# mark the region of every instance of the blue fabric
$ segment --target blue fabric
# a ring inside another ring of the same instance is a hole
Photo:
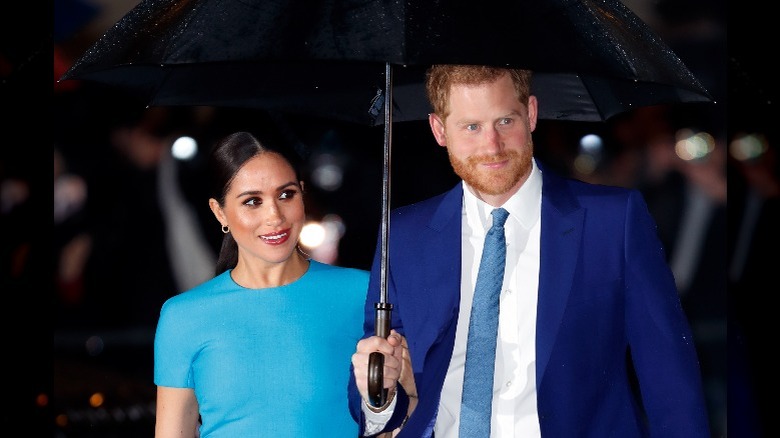
[[[654,222],[639,191],[589,184],[557,176],[553,170],[539,165],[543,172],[541,245],[536,338],[536,379],[539,419],[543,437],[620,438],[658,437],[671,438],[710,438],[708,420],[695,347]],[[432,434],[431,425],[435,422],[442,388],[453,348],[460,300],[462,184],[458,183],[448,193],[394,210],[391,215],[387,301],[394,305],[391,326],[407,337],[420,402],[397,438],[429,438]],[[364,337],[374,335],[374,304],[380,300],[382,253],[376,252],[364,308]],[[349,392],[352,417],[361,418],[361,398],[352,379]],[[404,415],[387,426],[386,431],[398,427]],[[636,392],[634,382],[641,382],[641,392]],[[628,375],[632,366],[637,376]]]
[[[499,300],[504,276],[506,252],[506,241],[504,231],[504,224],[509,214],[504,208],[497,208],[492,211],[493,224],[486,236],[475,287],[469,326],[460,421],[460,437],[490,438],[491,414],[499,309]]]
[[[276,288],[250,289],[238,286],[226,272],[190,290],[169,299],[162,308],[157,328],[154,347],[154,383],[162,387],[194,388],[203,422],[200,432],[202,438],[271,437],[290,437],[311,436],[340,438],[358,436],[358,426],[350,416],[347,404],[347,388],[351,356],[362,333],[363,308],[368,278],[368,271],[327,265],[311,260],[309,270],[296,282]]]

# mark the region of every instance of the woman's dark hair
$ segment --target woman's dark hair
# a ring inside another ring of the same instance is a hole
[[[239,131],[226,136],[217,143],[212,152],[210,164],[211,182],[209,197],[216,199],[220,206],[224,206],[226,195],[236,174],[245,163],[252,158],[263,153],[272,152],[280,155],[289,163],[295,172],[296,178],[300,182],[300,173],[297,161],[280,150],[271,148],[263,144],[251,132]],[[214,274],[218,275],[227,270],[235,267],[238,261],[238,246],[231,234],[224,234]]]

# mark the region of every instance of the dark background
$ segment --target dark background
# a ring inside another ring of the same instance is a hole
[[[111,145],[112,128],[149,119],[143,104],[110,89],[84,84],[69,89],[54,81],[62,72],[59,60],[73,60],[134,3],[112,2],[82,9],[73,1],[59,0],[49,3],[3,5],[0,32],[0,96],[4,145],[0,146],[0,181],[22,181],[29,188],[25,200],[0,214],[4,327],[7,382],[2,417],[4,425],[29,427],[30,436],[83,437],[152,437],[154,414],[151,344],[155,316],[162,299],[176,292],[164,250],[162,218],[154,196],[154,171],[135,168]],[[686,0],[657,2],[634,0],[626,3],[658,30],[719,102],[713,106],[688,106],[663,112],[677,124],[693,123],[710,129],[725,143],[740,131],[761,131],[774,141],[776,85],[770,82],[765,56],[756,49],[771,44],[769,14],[749,1],[726,8],[725,1]],[[728,367],[723,342],[702,337],[702,364],[707,380],[714,436],[759,436],[772,429],[767,410],[759,401],[775,394],[775,380],[763,346],[775,313],[768,304],[776,261],[777,235],[769,221],[762,242],[770,252],[755,261],[749,277],[732,283],[722,269],[704,273],[714,285],[711,294],[685,304],[693,325],[704,307],[728,325]],[[205,145],[233,129],[274,130],[295,149],[309,156],[327,150],[344,158],[345,181],[335,193],[312,188],[308,212],[314,215],[337,212],[348,227],[339,247],[339,265],[369,268],[379,224],[383,130],[253,111],[218,110],[205,121],[195,112],[183,109],[167,112],[159,132],[189,132]],[[445,190],[457,180],[449,168],[444,150],[435,145],[425,122],[403,122],[393,127],[392,206],[403,205]],[[543,122],[535,134],[539,156],[563,172],[572,173],[578,138],[585,133],[598,133],[605,139],[607,156],[600,177],[617,181],[622,148],[615,133],[626,117],[603,124]],[[89,200],[83,211],[64,227],[50,228],[51,202],[49,149],[53,143],[64,151],[71,172],[84,178],[89,188]],[[85,229],[93,236],[92,255],[84,273],[80,299],[65,301],[56,279],[59,252],[69,239]],[[197,159],[180,165],[180,184],[202,223],[205,238],[214,246],[222,236],[206,208],[201,177],[203,161]],[[729,165],[729,213],[720,235],[726,242],[711,252],[722,266],[729,261],[742,210],[746,178]],[[90,405],[90,396],[100,392],[104,402]],[[718,291],[728,286],[728,310]],[[776,207],[763,210],[766,218],[776,218]]]

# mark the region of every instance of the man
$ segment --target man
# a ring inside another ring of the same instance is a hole
[[[429,69],[426,87],[434,110],[428,120],[437,143],[447,149],[453,169],[464,180],[446,193],[394,211],[390,218],[388,301],[393,304],[390,338],[373,336],[374,303],[379,302],[379,251],[373,265],[366,305],[365,337],[357,344],[350,386],[350,408],[365,437],[393,431],[400,437],[478,438],[459,430],[463,419],[464,380],[469,345],[469,325],[484,238],[492,224],[491,211],[499,206],[509,213],[505,226],[506,252],[501,284],[495,357],[481,354],[475,362],[488,362],[493,373],[492,401],[488,400],[489,428],[486,437],[710,437],[697,357],[690,333],[654,224],[641,195],[635,190],[585,184],[557,176],[534,159],[532,135],[537,123],[537,99],[530,95],[531,72],[476,66],[439,65]],[[371,406],[367,393],[368,355],[376,350],[384,353],[384,386],[389,389],[386,406]]]

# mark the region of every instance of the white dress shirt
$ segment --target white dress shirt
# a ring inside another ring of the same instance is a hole
[[[541,173],[534,161],[532,173],[520,189],[502,207],[510,213],[505,228],[507,247],[505,274],[501,295],[494,386],[493,412],[491,430],[491,437],[537,437],[541,436],[537,412],[536,396],[535,343],[538,282],[541,203]],[[435,430],[436,438],[458,438],[459,417],[471,305],[485,237],[492,224],[491,211],[495,208],[478,199],[464,183],[464,199],[462,243],[461,302],[453,354],[444,384]]]
[[[505,273],[501,295],[492,411],[491,436],[503,438],[513,437],[532,438],[541,436],[536,399],[535,339],[539,269],[541,201],[542,182],[541,173],[534,160],[531,175],[517,193],[502,205],[510,214],[505,226],[507,246]],[[486,233],[492,225],[491,211],[495,208],[478,199],[464,182],[462,233],[461,303],[453,353],[444,383],[435,429],[436,438],[458,438],[459,418],[464,371],[467,337],[473,295]],[[390,419],[391,408],[378,415],[364,407],[369,428],[377,431]]]

